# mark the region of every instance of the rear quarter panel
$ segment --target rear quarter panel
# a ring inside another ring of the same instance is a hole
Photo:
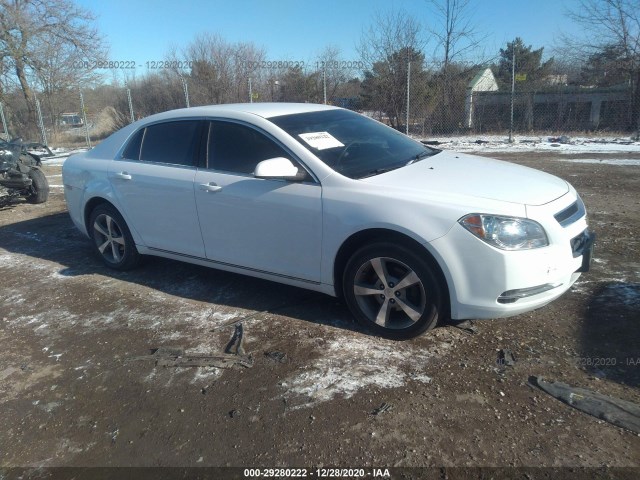
[[[87,228],[84,217],[86,204],[95,197],[100,197],[112,203],[118,208],[107,174],[111,160],[88,157],[86,153],[71,156],[64,162],[62,172],[65,198],[68,210],[73,222],[82,233],[88,236]]]

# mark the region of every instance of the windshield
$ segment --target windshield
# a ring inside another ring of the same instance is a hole
[[[429,148],[395,130],[369,118],[348,110],[327,110],[316,112],[312,112],[275,117],[268,119],[284,130],[334,170],[350,178],[358,179],[386,172],[415,162],[440,152],[437,150]]]

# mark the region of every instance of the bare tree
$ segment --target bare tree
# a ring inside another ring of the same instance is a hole
[[[376,62],[383,61],[398,51],[404,49],[412,49],[416,51],[422,51],[426,43],[420,35],[421,27],[417,20],[404,11],[398,10],[384,13],[376,12],[373,16],[372,22],[363,32],[357,47],[358,52],[367,69],[371,69]]]
[[[0,0],[0,56],[5,66],[13,71],[27,104],[29,124],[35,125],[34,86],[39,79],[50,83],[53,64],[57,71],[54,75],[59,79],[61,70],[66,70],[66,75],[81,74],[82,69],[68,62],[72,59],[87,61],[88,65],[104,57],[103,40],[92,25],[94,18],[90,12],[76,5],[70,0]],[[66,59],[61,62],[51,61],[54,54],[59,59]]]
[[[78,98],[79,90],[97,85],[103,78],[93,67],[97,65],[96,61],[88,61],[82,53],[72,48],[68,48],[58,39],[53,39],[52,43],[45,46],[34,68],[33,85],[42,93],[45,105],[53,120],[53,128],[57,133],[59,116],[64,110],[69,111],[69,106],[76,106],[71,108],[71,112],[79,109]],[[99,51],[95,54],[102,55]]]
[[[195,102],[202,104],[212,103],[216,104],[225,103],[226,98],[233,85],[233,47],[218,34],[203,34],[197,36],[193,42],[188,46],[185,52],[185,57],[191,64],[191,73],[190,77],[193,95],[196,99]]]
[[[465,66],[461,63],[452,68],[452,63],[459,62],[472,52],[478,49],[485,37],[479,35],[472,20],[472,5],[471,0],[428,0],[434,19],[433,25],[428,29],[436,41],[434,56],[437,69],[434,85],[438,92],[435,97],[440,99],[435,109],[442,131],[451,131],[458,127],[459,119],[459,110],[453,107],[453,103],[460,104],[452,99],[464,98],[466,83],[470,78],[472,71],[477,69],[483,60],[476,60],[469,65]]]
[[[365,79],[363,83],[365,102],[370,108],[377,106],[387,117],[392,126],[400,128],[402,121],[402,113],[407,111],[407,79],[410,78],[410,91],[418,91],[425,83],[423,68],[424,60],[423,50],[425,43],[420,34],[421,30],[418,21],[403,11],[392,11],[384,14],[379,12],[374,15],[372,22],[363,32],[357,48],[365,67]],[[407,73],[411,63],[411,78]]]
[[[472,20],[471,0],[429,0],[435,19],[435,25],[428,29],[437,41],[435,57],[441,59],[443,71],[446,71],[449,64],[477,48],[485,37],[480,37]]]
[[[594,60],[594,56],[605,53],[605,57],[615,51],[618,74],[625,76],[631,87],[631,104],[630,127],[640,129],[640,0],[580,0],[576,8],[568,12],[568,16],[583,28],[585,35],[580,38],[563,36],[563,42],[566,47],[572,48],[576,56],[581,56],[585,65]]]
[[[265,56],[264,50],[251,43],[230,43],[217,34],[204,33],[197,36],[183,51],[181,55],[183,61],[177,63],[190,66],[190,71],[181,73],[189,81],[190,91],[194,100],[193,104],[216,104],[234,102],[245,102],[249,100],[248,83],[250,77],[259,77],[261,73],[256,71]],[[178,54],[172,53],[177,58]]]
[[[341,86],[347,84],[349,80],[356,78],[361,65],[360,62],[347,61],[343,60],[340,48],[336,46],[330,45],[322,50],[316,57],[315,64],[315,74],[317,80],[318,100],[321,103],[324,99],[324,90],[326,84],[326,94],[328,103],[335,102],[337,96],[340,90]]]

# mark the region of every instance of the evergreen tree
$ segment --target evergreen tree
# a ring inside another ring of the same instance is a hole
[[[540,85],[541,81],[550,74],[554,59],[552,58],[542,63],[543,52],[544,48],[533,50],[531,45],[526,46],[521,38],[517,37],[513,42],[508,42],[506,48],[500,50],[500,59],[498,64],[494,71],[498,71],[496,77],[502,90],[510,88],[512,77],[512,65],[514,50],[515,52],[515,74],[523,79],[516,82],[516,89],[523,90],[527,90]]]

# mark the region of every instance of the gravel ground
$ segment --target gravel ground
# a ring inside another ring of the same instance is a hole
[[[151,259],[132,273],[109,272],[91,252],[89,241],[74,228],[67,214],[62,193],[60,166],[45,166],[53,190],[49,201],[41,206],[0,200],[0,426],[0,467],[105,466],[217,466],[556,467],[640,467],[640,436],[571,408],[529,384],[529,376],[538,376],[640,403],[640,194],[640,166],[575,161],[580,155],[544,153],[510,153],[508,159],[564,177],[580,191],[588,210],[590,226],[599,234],[594,265],[562,298],[540,310],[508,319],[473,322],[473,332],[448,324],[411,341],[395,342],[371,336],[353,324],[344,305],[330,297],[269,282],[162,259]],[[239,321],[244,327],[244,350],[254,358],[252,367],[162,367],[140,357],[159,347],[183,347],[187,354],[222,354]],[[496,362],[500,349],[511,349],[517,361],[511,367]],[[581,155],[590,160],[620,159],[622,154]],[[639,159],[640,153],[624,153],[624,159]]]

